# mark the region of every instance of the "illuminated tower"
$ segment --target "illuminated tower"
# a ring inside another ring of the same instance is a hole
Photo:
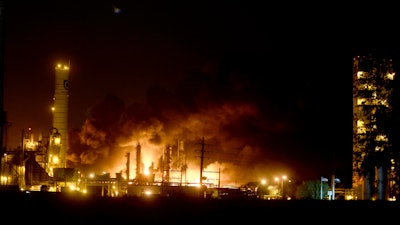
[[[54,103],[52,110],[53,110],[53,127],[51,132],[51,136],[48,159],[49,161],[49,170],[51,176],[52,174],[53,168],[66,168],[66,155],[68,144],[68,109],[69,87],[69,80],[70,64],[58,64],[55,69],[55,90],[53,99]]]
[[[362,200],[383,200],[389,196],[388,193],[391,183],[390,176],[394,163],[392,156],[392,141],[390,129],[392,111],[392,99],[394,79],[395,75],[391,59],[383,58],[376,58],[371,55],[354,57],[353,68],[353,180],[352,184],[357,193],[357,199]]]

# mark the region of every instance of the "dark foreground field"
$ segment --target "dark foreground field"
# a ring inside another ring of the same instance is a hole
[[[380,224],[391,221],[399,221],[400,209],[398,202],[376,201],[309,201],[293,200],[289,201],[246,199],[207,199],[158,197],[146,198],[124,197],[113,198],[105,197],[90,197],[73,194],[66,194],[42,193],[0,193],[1,214],[4,221],[19,223],[50,224],[82,224],[86,223],[95,224],[158,224],[162,225],[171,224],[249,224],[296,223],[325,224],[329,223],[342,224],[352,222],[362,223],[376,221]]]

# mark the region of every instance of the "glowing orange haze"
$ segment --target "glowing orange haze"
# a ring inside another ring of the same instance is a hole
[[[133,180],[136,176],[136,148],[139,143],[141,147],[141,166],[140,170],[143,174],[152,164],[155,172],[165,170],[165,151],[168,146],[172,146],[171,159],[170,181],[179,181],[191,183],[198,183],[200,176],[201,151],[203,148],[203,176],[208,179],[203,181],[223,186],[229,185],[236,186],[252,181],[257,181],[277,173],[288,173],[286,166],[268,159],[259,157],[267,152],[259,146],[259,139],[265,139],[265,134],[258,132],[253,135],[247,130],[240,128],[243,122],[243,118],[255,118],[259,117],[257,108],[253,104],[233,103],[204,107],[200,112],[184,113],[180,111],[168,110],[163,111],[163,120],[158,117],[150,117],[135,121],[135,119],[125,119],[122,123],[120,115],[109,115],[103,118],[99,117],[87,119],[81,130],[77,133],[71,135],[71,145],[68,158],[70,166],[80,168],[83,173],[94,173],[98,174],[105,172],[112,174],[121,173],[125,178],[127,173],[127,155],[130,154],[129,173],[129,178]],[[255,126],[271,126],[260,120],[249,120]],[[155,181],[161,181],[161,173],[155,174]],[[187,166],[186,174],[179,172],[184,165]],[[204,145],[201,144],[204,137]],[[178,143],[180,151],[177,151]]]

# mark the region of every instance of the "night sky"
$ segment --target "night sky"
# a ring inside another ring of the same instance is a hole
[[[219,161],[227,174],[241,169],[243,179],[257,180],[263,172],[274,174],[283,173],[298,179],[317,179],[321,176],[327,177],[334,173],[349,185],[351,180],[352,122],[352,59],[359,54],[378,52],[399,59],[393,19],[398,19],[389,12],[389,6],[380,10],[389,13],[384,18],[377,14],[372,18],[356,12],[370,12],[375,6],[354,7],[335,5],[271,5],[256,1],[197,1],[166,3],[139,1],[97,1],[93,4],[82,1],[5,1],[5,88],[4,107],[11,125],[8,131],[7,148],[14,148],[21,143],[21,130],[30,127],[36,132],[46,135],[51,127],[51,108],[54,86],[54,66],[59,60],[71,62],[69,110],[69,125],[71,132],[70,166],[102,168],[112,158],[119,158],[139,140],[151,148],[160,147],[179,138],[185,139],[194,159],[200,146],[194,147],[204,136],[209,164]]]

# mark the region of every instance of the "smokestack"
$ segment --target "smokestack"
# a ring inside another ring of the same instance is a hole
[[[130,177],[130,154],[128,151],[127,156],[127,173],[126,171],[127,177],[127,181],[129,181]]]
[[[136,179],[140,180],[141,168],[141,146],[138,142],[136,149]]]

